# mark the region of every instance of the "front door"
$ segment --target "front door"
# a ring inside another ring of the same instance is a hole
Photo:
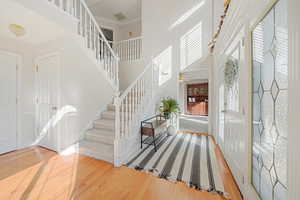
[[[16,150],[17,146],[17,114],[16,116],[17,108],[17,56],[8,54],[0,51],[0,154]]]
[[[37,73],[37,131],[38,131],[36,143],[37,144],[56,151],[58,150],[59,135],[58,123],[57,119],[59,118],[58,114],[59,98],[59,55],[50,55],[52,56],[43,57],[39,59],[38,58],[36,71]]]

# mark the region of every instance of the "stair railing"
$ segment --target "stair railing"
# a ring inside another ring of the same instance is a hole
[[[48,1],[67,13],[77,18],[79,22],[78,25],[78,34],[82,36],[85,40],[86,47],[92,50],[97,61],[102,64],[104,72],[105,71],[112,86],[116,91],[119,91],[119,79],[118,75],[119,65],[119,58],[115,53],[112,48],[112,44],[110,44],[107,40],[98,24],[90,10],[86,4],[84,0],[48,0]]]
[[[134,136],[138,131],[140,127],[140,122],[143,118],[145,113],[145,109],[148,104],[151,100],[153,95],[153,88],[154,68],[154,64],[152,61],[138,77],[119,97],[115,98],[114,104],[115,106],[115,159],[115,165],[118,166],[120,165],[120,151],[118,141]]]
[[[137,37],[127,40],[119,41],[114,43],[114,47],[113,48],[116,53],[119,57],[121,61],[128,61],[137,60],[141,59],[142,55],[142,37]]]

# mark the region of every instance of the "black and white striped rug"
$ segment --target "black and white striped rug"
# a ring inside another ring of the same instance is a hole
[[[214,144],[211,138],[207,136],[194,134],[179,133],[178,135],[172,136],[161,135],[157,140],[157,153],[152,146],[148,146],[143,149],[127,163],[128,167],[151,173],[156,176],[166,179],[173,182],[180,181],[184,182],[189,186],[199,190],[203,190],[220,194],[226,197],[224,190],[224,186],[221,177],[214,149]]]

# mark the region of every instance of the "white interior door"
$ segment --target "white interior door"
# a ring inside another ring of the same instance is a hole
[[[59,96],[59,90],[60,92],[59,83],[59,55],[52,55],[38,59],[37,66],[37,113],[37,122],[38,138],[37,140],[38,144],[45,147],[57,151],[58,149],[59,135],[59,129],[57,121],[58,116]]]
[[[16,103],[17,95],[17,60],[18,60],[17,56],[4,53],[0,51],[0,154],[12,151],[17,148],[17,114],[16,116],[17,108],[17,101]]]

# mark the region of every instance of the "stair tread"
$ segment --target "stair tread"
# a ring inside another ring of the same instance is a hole
[[[104,119],[111,120],[115,120],[115,111],[105,111],[101,113],[101,118]]]
[[[116,112],[114,111],[106,110],[108,111],[104,111],[101,113],[113,114]]]
[[[115,120],[113,119],[98,119],[100,120],[96,120],[94,123],[94,128],[96,129],[105,130],[109,130],[114,131],[115,127]]]
[[[114,123],[114,120],[104,119],[98,119],[97,121],[96,119],[94,123],[101,124],[106,123],[104,124],[114,125],[115,121]]]
[[[87,131],[87,134],[91,134],[100,135],[111,137],[113,138],[114,133],[113,131],[105,130],[103,130],[94,128],[92,129],[91,129]]]

